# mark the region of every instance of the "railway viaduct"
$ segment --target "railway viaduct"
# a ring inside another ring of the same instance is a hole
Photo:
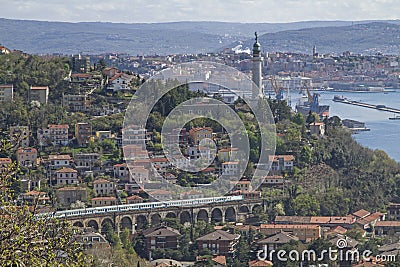
[[[247,199],[245,200],[231,202],[213,203],[203,205],[187,206],[173,206],[165,208],[158,208],[143,210],[120,211],[116,212],[108,212],[97,214],[86,214],[66,217],[74,226],[83,227],[91,227],[101,232],[107,223],[111,224],[116,232],[119,232],[126,228],[128,228],[132,234],[148,226],[155,226],[161,223],[164,218],[178,218],[181,224],[203,221],[210,223],[227,222],[233,222],[244,221],[247,217],[253,213],[255,208],[259,207],[263,207],[263,201],[260,199]]]

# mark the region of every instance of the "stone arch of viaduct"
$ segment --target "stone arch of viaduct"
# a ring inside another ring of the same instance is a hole
[[[251,214],[255,208],[262,205],[259,203],[242,203],[237,205],[223,206],[184,207],[144,211],[135,211],[116,213],[112,213],[92,215],[89,217],[73,217],[68,219],[74,226],[83,227],[91,227],[100,232],[104,231],[106,224],[109,224],[118,233],[127,227],[131,233],[133,233],[148,226],[155,226],[160,224],[165,218],[177,218],[182,224],[203,221],[210,223],[229,222],[236,222],[245,219],[247,215]]]

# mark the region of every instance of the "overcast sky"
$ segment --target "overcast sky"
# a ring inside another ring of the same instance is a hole
[[[114,0],[0,0],[0,17],[4,18],[76,22],[87,21],[120,22],[155,22],[178,21],[218,21],[241,22],[283,22],[313,20],[375,20],[398,19],[400,15],[400,0]]]

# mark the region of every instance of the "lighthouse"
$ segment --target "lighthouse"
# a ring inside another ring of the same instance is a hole
[[[252,97],[253,99],[257,99],[259,97],[263,97],[264,95],[263,91],[262,76],[262,64],[263,58],[261,55],[261,46],[258,41],[258,36],[256,31],[255,34],[255,42],[253,46],[253,50],[252,59],[253,63],[252,74],[252,81],[254,82],[252,90]]]

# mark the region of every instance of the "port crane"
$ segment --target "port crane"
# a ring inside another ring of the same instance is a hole
[[[283,87],[279,85],[279,83],[276,78],[277,77],[272,76],[271,79],[271,84],[274,90],[276,97],[277,100],[283,100],[284,98],[284,89]]]
[[[321,96],[317,93],[315,93],[311,94],[309,87],[308,89],[307,81],[304,81],[303,84],[303,88],[306,90],[307,94],[308,101],[310,106],[310,110],[313,112],[314,112],[318,113],[319,109],[319,96]]]

